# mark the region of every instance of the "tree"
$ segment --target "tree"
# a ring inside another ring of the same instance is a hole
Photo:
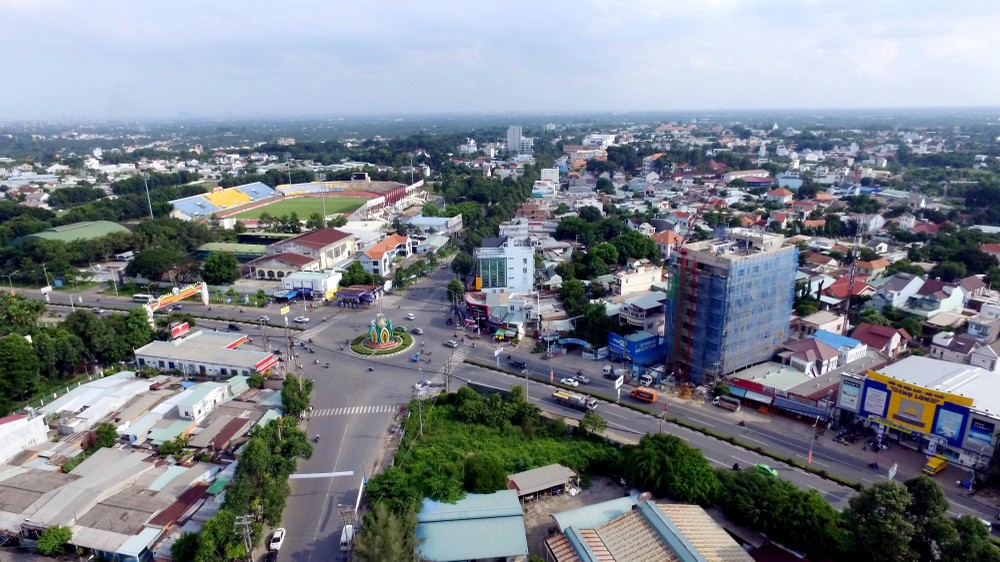
[[[665,434],[647,435],[641,438],[639,444],[628,448],[625,454],[626,475],[631,482],[646,489],[657,496],[670,496],[677,500],[707,505],[714,501],[719,489],[719,480],[700,451],[691,447],[678,437]]]
[[[39,375],[39,361],[31,344],[23,336],[12,334],[0,339],[0,363],[3,367],[2,379],[0,377],[0,395],[5,400],[14,401],[26,398],[32,394],[37,386]]]
[[[174,248],[170,247],[157,246],[138,252],[126,267],[126,274],[132,277],[141,277],[154,281],[158,281],[167,273],[178,268],[188,261],[186,257]]]
[[[880,559],[889,562],[903,562],[913,560],[914,554],[910,547],[913,538],[915,527],[909,520],[907,512],[913,502],[906,487],[896,481],[883,481],[866,488],[850,499],[848,508],[843,511],[844,526],[847,531],[851,549],[855,555],[863,559],[873,552],[880,552]]]
[[[471,493],[491,493],[507,488],[507,472],[500,460],[493,455],[486,453],[475,453],[466,457],[464,461],[464,489]]]
[[[333,228],[345,226],[348,222],[346,216],[340,214],[335,216],[328,222],[328,226]]]
[[[651,238],[636,231],[629,231],[612,238],[611,243],[618,249],[619,255],[619,262],[622,263],[629,259],[637,259],[644,258],[655,262],[659,262],[659,252],[656,244]]]
[[[106,422],[99,424],[95,431],[96,438],[94,444],[94,448],[106,448],[113,447],[118,440],[118,434],[116,428],[113,424]]]
[[[592,434],[601,434],[607,429],[607,421],[596,412],[591,410],[586,412],[579,422],[579,427],[586,432]]]
[[[306,230],[311,231],[322,229],[325,225],[325,221],[322,215],[317,212],[313,212],[307,220],[305,224]]]
[[[464,287],[461,281],[457,279],[451,279],[446,288],[448,299],[453,302],[460,301],[464,295]]]
[[[970,561],[983,562],[1000,562],[1000,551],[992,542],[989,530],[977,517],[964,515],[955,520],[953,524],[944,518],[943,523],[952,529],[955,538],[949,541],[944,542],[942,550],[944,555],[941,559],[949,562],[966,562]]]
[[[134,307],[129,310],[120,326],[121,330],[117,335],[133,350],[141,347],[149,343],[152,339],[152,328],[149,323],[148,316],[145,310],[140,307]]]
[[[61,552],[64,547],[72,538],[72,531],[70,527],[57,525],[47,528],[40,536],[36,544],[36,548],[38,552],[44,555],[52,555]]]
[[[603,215],[600,209],[593,206],[584,206],[579,209],[578,214],[580,219],[591,223],[595,223],[603,219]]]
[[[239,262],[233,254],[226,252],[217,252],[209,255],[205,260],[203,264],[201,274],[203,278],[207,283],[215,285],[229,285],[233,283],[241,277],[240,266]]]
[[[282,406],[286,416],[296,417],[303,412],[309,405],[309,399],[313,386],[313,381],[310,379],[306,379],[294,376],[287,376],[283,383],[281,397],[282,395]]]
[[[0,333],[4,334],[13,333],[28,335],[34,333],[38,325],[38,321],[45,309],[44,301],[27,299],[18,295],[12,295],[5,291],[0,291]]]
[[[176,562],[194,562],[200,547],[199,542],[199,534],[187,532],[181,535],[171,546],[171,557]]]
[[[475,261],[472,255],[466,252],[459,252],[452,261],[451,268],[453,272],[461,278],[465,278],[472,274],[475,268]]]
[[[914,527],[913,540],[910,545],[914,552],[922,559],[933,559],[940,546],[956,540],[957,534],[947,518],[948,501],[942,489],[933,479],[923,475],[918,477],[907,480],[904,484],[912,500],[907,512],[910,521]]]
[[[565,279],[560,287],[560,295],[567,313],[571,316],[575,316],[582,314],[589,302],[583,282],[577,279],[569,278],[571,279]]]
[[[360,562],[398,562],[415,560],[418,543],[416,539],[416,528],[417,520],[416,513],[411,510],[401,515],[392,514],[383,503],[377,503],[371,512],[366,515],[362,526],[363,530],[356,538],[353,557]]]

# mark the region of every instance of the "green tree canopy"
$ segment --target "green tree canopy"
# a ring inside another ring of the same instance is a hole
[[[665,434],[646,435],[641,438],[639,444],[628,448],[625,455],[626,459],[625,466],[628,480],[658,496],[669,496],[677,500],[707,505],[714,501],[719,488],[719,481],[701,452],[691,447],[678,437]]]
[[[160,246],[150,248],[137,253],[126,267],[126,274],[132,277],[142,277],[154,281],[159,281],[165,274],[178,268],[189,261],[187,257],[172,247],[164,247]]]
[[[416,530],[417,520],[416,513],[411,510],[402,515],[393,514],[384,504],[379,503],[375,505],[373,510],[365,516],[365,520],[362,526],[363,531],[356,536],[353,558],[361,562],[402,562],[416,560]]]
[[[23,400],[31,395],[36,389],[39,379],[39,361],[31,344],[22,335],[12,334],[0,339],[0,365],[3,365],[3,371],[0,377],[0,395],[4,400],[11,401]]]
[[[471,254],[464,252],[459,252],[452,261],[451,266],[452,271],[461,278],[465,278],[474,272],[475,268],[475,260]]]
[[[493,455],[486,453],[474,453],[465,458],[464,465],[464,489],[471,493],[491,493],[507,488],[507,473],[502,463]]]
[[[915,527],[908,515],[912,500],[906,486],[894,481],[885,481],[866,488],[850,499],[848,508],[844,510],[842,517],[849,541],[849,550],[862,559],[874,552],[880,553],[880,559],[889,562],[908,562],[914,558],[914,553],[910,546],[914,536]]]
[[[207,283],[215,285],[229,285],[233,283],[241,277],[240,266],[239,262],[233,254],[226,252],[217,252],[211,254],[206,258],[202,267],[202,277]]]

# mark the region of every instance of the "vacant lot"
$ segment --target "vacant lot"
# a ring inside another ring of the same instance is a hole
[[[272,204],[260,207],[237,214],[235,218],[242,219],[258,219],[264,212],[276,217],[280,217],[295,212],[300,218],[304,220],[314,213],[323,213],[323,203],[321,197],[296,197],[294,198],[281,200]],[[328,195],[325,199],[326,211],[328,215],[340,213],[349,213],[361,207],[367,199],[363,197],[355,197],[333,196]]]
[[[574,497],[567,493],[548,497],[542,496],[536,501],[529,502],[524,505],[525,523],[529,553],[539,556],[544,557],[545,553],[544,541],[553,535],[549,532],[555,530],[555,521],[550,515],[586,506],[617,498],[623,496],[626,490],[605,477],[593,477],[592,486]]]

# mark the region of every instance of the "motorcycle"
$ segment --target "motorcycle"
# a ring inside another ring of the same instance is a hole
[[[324,367],[327,368],[329,368],[330,365],[329,362],[326,362]]]
[[[373,367],[368,367],[368,372],[373,372]]]
[[[878,470],[879,468],[879,466],[877,462],[873,462],[868,464],[868,467],[874,470]]]
[[[736,463],[734,463],[732,467],[733,470],[738,472],[742,470],[742,468],[738,462]]]
[[[317,433],[314,438],[314,442],[318,443],[320,438],[320,437]]]

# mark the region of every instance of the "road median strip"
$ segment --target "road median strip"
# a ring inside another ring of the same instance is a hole
[[[792,457],[784,456],[766,449],[760,446],[747,443],[734,436],[724,434],[708,428],[681,420],[675,417],[668,418],[664,416],[663,421],[705,435],[766,457],[846,487],[859,491],[864,488],[864,485],[830,473],[824,469],[817,469],[805,463],[801,463]],[[578,386],[574,391],[626,408],[651,417],[658,417],[640,406],[624,402],[618,402],[613,398]],[[523,374],[500,366],[494,363],[471,357],[465,357],[464,362],[471,365],[514,376]]]

